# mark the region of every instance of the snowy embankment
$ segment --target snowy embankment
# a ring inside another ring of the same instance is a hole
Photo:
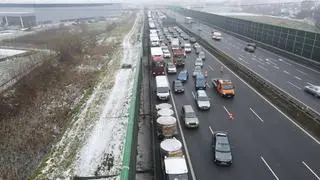
[[[122,167],[123,151],[128,119],[128,111],[135,74],[135,69],[136,60],[140,58],[141,48],[142,48],[141,41],[136,42],[136,36],[141,33],[140,29],[143,18],[143,13],[139,12],[132,28],[122,41],[123,52],[119,52],[108,64],[108,71],[95,88],[84,105],[79,110],[73,118],[71,126],[67,129],[61,139],[53,148],[51,153],[35,174],[35,179],[67,179],[76,176],[115,175],[115,178],[118,178]],[[119,69],[122,63],[132,64],[134,68],[128,69]]]
[[[12,56],[23,53],[27,52],[23,50],[8,49],[1,49],[0,47],[0,58],[9,57],[7,56]]]

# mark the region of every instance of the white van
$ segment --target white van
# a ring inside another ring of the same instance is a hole
[[[166,76],[164,75],[159,75],[161,76],[156,76],[156,92],[158,99],[163,100],[167,100],[169,99],[170,91],[168,80]]]

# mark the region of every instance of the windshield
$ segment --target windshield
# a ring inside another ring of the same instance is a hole
[[[182,82],[180,81],[175,81],[175,87],[181,87],[182,86]]]
[[[230,90],[233,89],[233,85],[229,84],[225,85],[222,85],[222,88],[226,90]]]
[[[169,88],[167,87],[158,87],[157,90],[158,93],[168,93],[169,92]]]
[[[167,175],[169,177],[166,179],[171,180],[188,180],[188,175],[186,174],[171,174]]]
[[[209,98],[206,96],[199,96],[198,99],[198,101],[209,101]]]
[[[187,112],[185,116],[188,118],[194,118],[195,117],[195,113],[193,112],[189,112],[188,114]]]

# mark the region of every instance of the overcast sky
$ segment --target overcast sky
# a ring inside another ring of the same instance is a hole
[[[104,3],[113,2],[119,2],[119,0],[0,0],[0,3],[101,3],[106,2]]]

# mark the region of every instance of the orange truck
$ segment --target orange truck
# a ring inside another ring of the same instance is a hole
[[[229,97],[231,98],[235,96],[235,89],[234,85],[233,85],[231,80],[227,79],[219,78],[215,78],[211,80],[211,82],[214,88],[216,89],[217,93],[224,97]]]

